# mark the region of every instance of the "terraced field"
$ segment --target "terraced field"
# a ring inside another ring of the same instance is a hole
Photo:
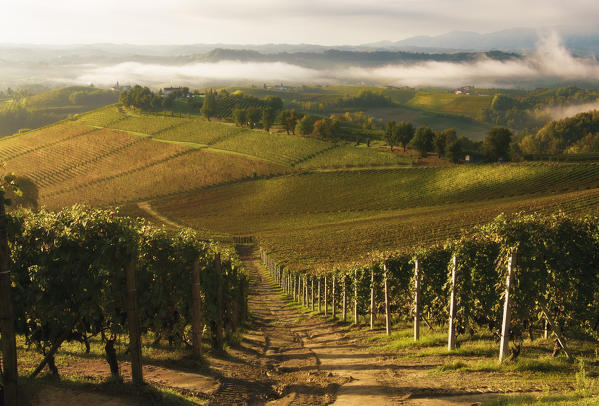
[[[189,119],[154,115],[149,114],[129,116],[112,123],[108,126],[111,128],[138,133],[152,135],[168,129],[174,128],[187,122]]]
[[[0,140],[0,155],[7,163],[7,169],[26,181],[28,188],[34,189],[30,194],[36,196],[36,205],[56,209],[76,203],[85,203],[91,205],[112,205],[128,201],[146,199],[247,179],[285,173],[288,169],[279,165],[253,158],[155,141],[149,138],[114,129],[90,127],[76,122],[67,122],[55,126]]]
[[[77,116],[77,121],[81,123],[93,126],[104,127],[108,126],[108,125],[124,118],[126,116],[122,113],[121,113],[116,105],[111,105]]]
[[[233,137],[227,138],[214,144],[214,148],[226,150],[258,157],[270,161],[286,165],[292,166],[302,161],[310,158],[332,147],[332,143],[315,139],[290,135],[282,134],[271,135],[261,130],[247,130]]]
[[[407,165],[411,164],[411,160],[403,157],[399,157],[389,153],[388,149],[382,150],[375,148],[369,148],[365,146],[357,147],[346,144],[339,144],[334,147],[319,153],[315,156],[300,163],[299,167],[311,169],[322,168],[360,167],[403,165]]]
[[[237,135],[243,134],[246,130],[236,126],[219,122],[208,121],[199,119],[193,119],[185,122],[177,126],[163,130],[159,134],[155,134],[153,138],[167,141],[183,143],[190,143],[204,145],[211,145]]]
[[[56,125],[42,129],[33,131],[23,134],[2,138],[0,144],[0,159],[4,161],[11,160],[28,153],[57,144],[66,140],[75,138],[94,130],[90,127],[82,125],[77,125],[70,123],[61,123]]]
[[[330,153],[337,148],[337,144],[312,138],[285,134],[280,132],[272,134],[258,129],[237,128],[234,124],[206,120],[200,117],[191,117],[187,118],[148,114],[137,114],[121,112],[116,105],[108,107],[83,115],[76,121],[99,127],[103,127],[127,131],[139,136],[150,136],[154,139],[196,148],[210,145],[214,149],[261,159],[273,163],[292,167],[311,160],[323,154],[326,155],[307,167],[322,165],[329,167],[388,165],[398,163],[398,159],[391,154],[375,152],[366,148],[355,148],[349,145],[344,146],[341,150]]]

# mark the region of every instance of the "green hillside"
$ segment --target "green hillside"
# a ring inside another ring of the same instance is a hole
[[[368,145],[341,142],[335,143],[314,138],[289,135],[279,129],[271,133],[257,129],[242,128],[190,114],[155,114],[134,112],[111,105],[38,130],[0,139],[0,157],[19,178],[26,195],[17,202],[29,206],[56,209],[78,203],[96,206],[124,206],[125,212],[150,218],[154,221],[189,225],[213,235],[254,235],[279,258],[298,268],[359,261],[375,249],[386,249],[440,241],[493,217],[500,212],[564,210],[577,213],[596,213],[599,199],[599,165],[592,163],[562,164],[513,164],[429,167],[414,167],[407,157],[392,153],[378,142]],[[422,114],[419,118],[428,123],[426,114],[406,106],[404,111]]]
[[[209,121],[201,117],[145,114],[126,112],[114,104],[44,128],[0,139],[0,158],[7,163],[7,169],[15,173],[27,187],[25,197],[18,201],[28,206],[56,209],[76,203],[105,206],[141,201],[200,189],[217,185],[286,173],[297,170],[293,166],[310,166],[345,167],[353,164],[378,166],[410,162],[383,150],[339,144],[281,133],[271,134],[264,131],[238,128],[231,124]]]
[[[491,96],[485,96],[458,94],[436,91],[438,92],[428,91],[420,91],[405,104],[412,107],[434,112],[443,113],[450,113],[467,116],[476,119],[481,110],[488,107],[491,100]]]
[[[349,261],[366,256],[373,249],[386,249],[440,241],[478,223],[490,220],[499,213],[526,210],[550,210],[558,207],[570,211],[599,212],[599,166],[594,164],[554,165],[536,164],[537,165],[491,165],[462,167],[362,170],[306,173],[220,187],[191,194],[153,201],[151,206],[167,217],[201,229],[241,235],[256,234],[264,246],[268,246],[290,265],[298,266]]]
[[[119,93],[109,90],[99,89],[92,87],[75,86],[50,90],[22,98],[5,100],[0,105],[0,137],[10,135],[21,129],[37,128],[66,118],[71,115],[87,111],[116,102]]]

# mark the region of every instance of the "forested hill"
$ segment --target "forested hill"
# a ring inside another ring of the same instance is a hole
[[[50,90],[35,94],[30,94],[25,90],[14,91],[10,90],[0,92],[0,137],[10,135],[22,129],[30,129],[40,127],[66,118],[70,115],[87,111],[116,102],[118,98],[118,92],[110,90],[97,88],[90,86],[74,86]]]
[[[534,135],[527,135],[520,141],[519,146],[521,150],[524,154],[546,154],[573,153],[595,153],[599,152],[599,110],[585,112],[560,120],[551,121],[542,128]]]
[[[318,68],[343,65],[376,66],[391,64],[411,63],[429,61],[451,62],[455,63],[472,61],[483,57],[501,61],[520,58],[519,54],[499,51],[481,52],[433,53],[420,53],[397,51],[354,51],[331,49],[320,52],[297,52],[263,53],[251,50],[242,50],[218,48],[204,54],[182,57],[190,61],[215,62],[226,60],[235,60],[247,62],[284,62],[307,67]]]

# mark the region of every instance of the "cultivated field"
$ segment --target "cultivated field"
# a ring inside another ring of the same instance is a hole
[[[254,234],[260,237],[262,244],[272,250],[274,257],[295,268],[310,268],[317,265],[347,262],[367,257],[371,250],[396,249],[439,242],[477,224],[488,221],[501,212],[564,210],[570,212],[597,212],[599,166],[594,164],[557,165],[549,164],[513,164],[463,167],[386,169],[356,170],[306,173],[219,187],[191,194],[153,201],[152,206],[159,212],[193,227],[240,235]]]

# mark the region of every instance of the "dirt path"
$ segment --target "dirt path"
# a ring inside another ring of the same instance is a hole
[[[138,202],[137,205],[139,208],[147,213],[152,217],[156,218],[161,222],[171,227],[175,228],[179,228],[182,226],[179,224],[174,222],[153,209],[149,201],[144,201],[142,202]]]

